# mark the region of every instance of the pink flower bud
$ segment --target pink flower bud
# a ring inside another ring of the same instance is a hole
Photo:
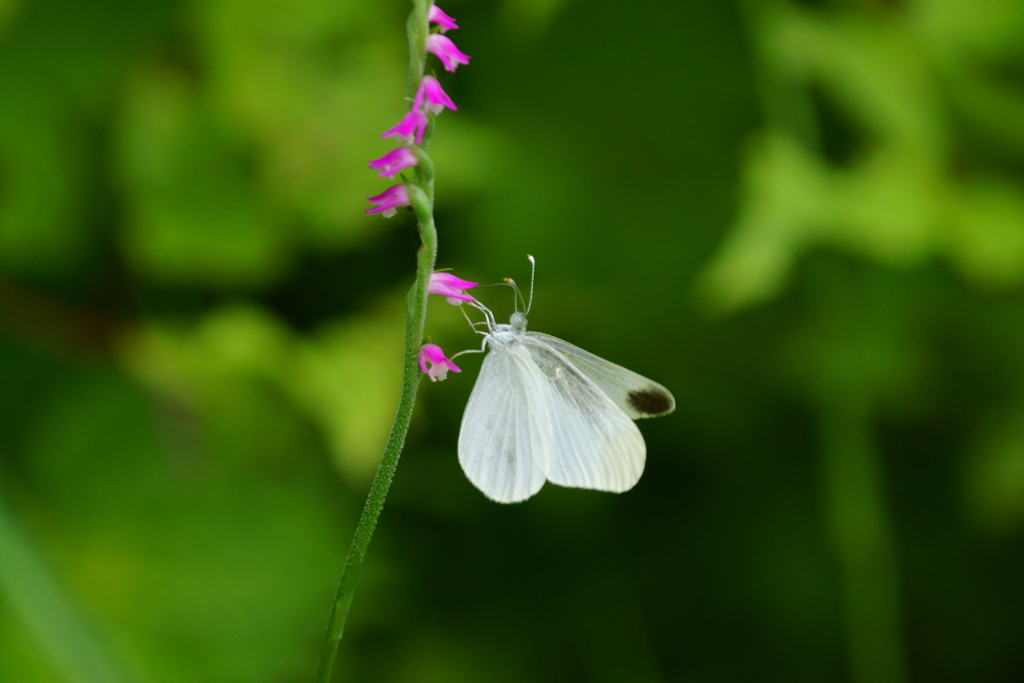
[[[452,101],[449,96],[445,93],[437,79],[432,76],[426,75],[422,80],[413,103],[413,109],[417,109],[421,107],[434,114],[438,114],[446,107],[454,112],[457,108]]]
[[[430,377],[431,381],[443,381],[446,377],[448,371],[450,370],[457,373],[462,371],[453,362],[446,357],[441,347],[434,344],[425,344],[421,349],[419,356],[419,362],[421,370]]]
[[[475,301],[474,297],[466,294],[465,290],[476,287],[478,283],[466,281],[446,272],[436,272],[431,274],[428,287],[428,293],[447,297],[448,302],[454,305],[461,305],[461,301]]]
[[[442,62],[444,68],[450,72],[455,72],[458,64],[469,64],[470,57],[460,51],[450,39],[443,35],[439,34],[430,34],[426,40],[426,46],[428,51],[436,55]]]
[[[379,177],[387,177],[392,178],[400,171],[405,168],[417,165],[418,160],[415,154],[407,147],[398,147],[379,159],[370,161],[369,164],[369,169],[380,170]]]
[[[428,120],[426,114],[418,107],[414,107],[409,113],[404,116],[400,123],[384,132],[381,136],[383,138],[394,137],[404,144],[409,145],[415,140],[416,144],[421,144],[424,133],[428,124]]]
[[[435,5],[431,5],[428,15],[428,21],[436,23],[439,26],[442,33],[450,29],[457,29],[459,28],[454,19],[446,14]]]
[[[408,192],[405,186],[400,184],[390,187],[383,193],[378,196],[367,198],[372,203],[379,205],[364,212],[367,214],[382,213],[384,217],[388,218],[395,215],[397,207],[406,206],[410,206]]]

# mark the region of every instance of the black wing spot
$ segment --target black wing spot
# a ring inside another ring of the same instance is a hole
[[[653,416],[659,415],[669,411],[672,407],[673,402],[671,396],[665,392],[655,389],[649,390],[633,391],[628,394],[628,403],[638,412],[646,415]]]

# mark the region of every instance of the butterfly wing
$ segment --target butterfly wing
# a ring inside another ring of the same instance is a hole
[[[525,335],[517,346],[526,348],[545,381],[544,387],[548,395],[546,402],[552,426],[552,450],[548,480],[558,485],[623,493],[633,487],[643,472],[647,449],[642,436],[634,423],[595,382],[590,379],[561,353],[538,336]]]
[[[538,332],[525,332],[525,338],[534,339],[558,351],[591,380],[624,412],[632,419],[665,415],[675,410],[675,400],[671,393],[661,385],[634,372],[610,362],[556,337]]]
[[[518,343],[505,348],[493,349],[486,356],[463,416],[458,445],[459,461],[469,480],[488,497],[498,502],[509,503],[522,501],[534,495],[542,486],[550,468],[553,439],[545,382],[529,353]]]

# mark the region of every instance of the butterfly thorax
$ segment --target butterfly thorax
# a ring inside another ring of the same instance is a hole
[[[487,344],[491,349],[496,351],[505,349],[518,339],[522,334],[511,325],[507,324],[500,324],[494,326],[492,330],[486,338]]]
[[[492,326],[486,340],[491,349],[496,350],[504,350],[514,342],[521,338],[526,331],[527,320],[524,314],[520,312],[516,312],[511,317],[509,324],[498,324]]]

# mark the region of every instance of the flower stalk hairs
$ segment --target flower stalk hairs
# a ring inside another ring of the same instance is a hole
[[[434,272],[437,250],[437,234],[433,217],[434,195],[434,165],[427,152],[436,117],[445,109],[458,109],[435,77],[425,74],[429,54],[435,55],[445,70],[452,72],[471,60],[443,32],[458,29],[457,22],[428,0],[412,0],[413,7],[406,25],[410,55],[408,84],[411,109],[397,124],[383,133],[382,138],[394,138],[400,145],[381,158],[369,162],[369,168],[388,178],[402,174],[402,181],[368,200],[375,205],[364,213],[393,217],[399,208],[408,207],[414,212],[422,245],[417,254],[416,277],[408,296],[402,389],[394,422],[356,530],[333,603],[316,677],[317,683],[330,683],[337,652],[353,597],[356,579],[397,466],[412,416],[418,385],[425,373],[433,382],[443,379],[448,371],[459,372],[459,368],[435,345],[422,342],[429,293],[444,295],[453,303],[474,300],[465,291],[477,285],[449,274]]]

